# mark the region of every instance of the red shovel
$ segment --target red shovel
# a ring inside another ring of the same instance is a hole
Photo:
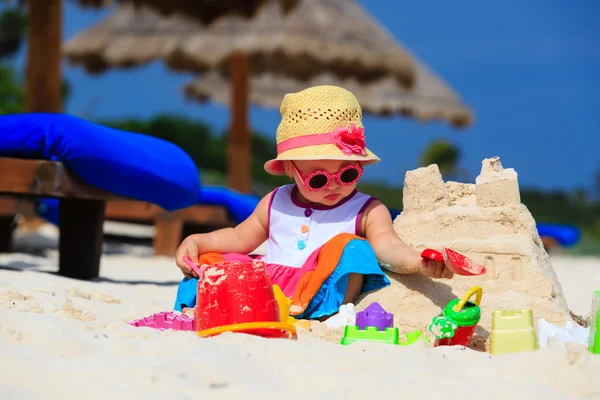
[[[427,258],[435,261],[444,262],[447,267],[455,274],[469,276],[481,275],[486,273],[486,269],[484,266],[477,264],[470,259],[448,248],[444,248],[442,252],[431,249],[425,249],[421,254],[422,258]]]

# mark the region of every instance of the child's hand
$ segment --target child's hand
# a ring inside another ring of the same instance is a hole
[[[452,279],[454,273],[447,268],[443,261],[435,261],[429,258],[425,258],[421,257],[421,253],[413,250],[413,265],[417,264],[416,265],[416,270],[421,272],[422,274],[431,278],[439,279],[441,278]]]
[[[198,265],[198,261],[199,253],[198,244],[191,237],[187,237],[180,245],[176,253],[176,264],[181,270],[184,275],[188,278],[197,278],[197,275],[193,271],[183,260],[185,256],[189,257],[192,262]]]
[[[435,279],[443,278],[450,279],[453,277],[454,273],[445,266],[444,262],[436,261],[429,259],[425,259],[420,257],[421,269],[423,274],[431,278],[437,278]]]

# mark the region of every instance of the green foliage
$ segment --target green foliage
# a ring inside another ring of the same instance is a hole
[[[63,78],[62,83],[62,89],[61,87],[62,93],[62,101],[63,105],[67,102],[72,92],[72,86],[67,80]]]
[[[593,223],[591,231],[591,236],[597,240],[600,240],[600,218],[597,218]]]
[[[584,233],[579,243],[575,246],[571,248],[566,249],[565,252],[570,255],[580,256],[600,256],[600,237],[596,236],[597,237]]]
[[[25,13],[21,10],[17,8],[5,9],[0,16],[0,58],[9,58],[14,56],[21,46],[27,29],[27,19]]]
[[[592,234],[595,230],[594,226],[600,222],[600,202],[594,201],[586,196],[583,192],[577,191],[570,195],[566,193],[557,191],[546,193],[539,191],[523,189],[521,192],[521,200],[529,209],[536,221],[541,222],[547,222],[576,225],[584,232]]]
[[[24,103],[24,90],[21,84],[17,80],[14,71],[11,67],[0,66],[0,114],[17,113],[23,111]]]
[[[521,200],[528,208],[537,222],[541,222],[567,224],[576,226],[580,229],[585,240],[582,240],[582,245],[585,241],[587,249],[593,247],[589,242],[594,241],[600,241],[600,201],[592,199],[581,190],[575,191],[571,194],[557,191],[546,193],[541,191],[521,189]]]
[[[13,68],[9,63],[21,46],[26,29],[26,16],[20,9],[15,8],[4,9],[0,16],[0,59],[2,62],[0,65],[0,114],[15,113],[22,112],[24,105],[24,91],[23,86]]]
[[[458,170],[458,162],[460,158],[460,150],[453,144],[443,139],[439,139],[431,142],[421,156],[421,166],[427,166],[433,164],[437,164],[442,174],[445,178],[449,178],[455,175]]]
[[[369,182],[366,181],[358,183],[357,187],[360,191],[376,197],[387,207],[391,209],[396,209],[400,210],[403,206],[402,201],[402,188],[398,187],[391,187],[383,183],[375,182]]]

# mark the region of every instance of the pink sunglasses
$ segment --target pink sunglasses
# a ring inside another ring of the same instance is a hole
[[[342,168],[336,174],[331,174],[325,171],[317,171],[313,172],[304,178],[295,163],[293,161],[292,163],[298,175],[301,179],[305,187],[311,191],[316,192],[320,191],[328,187],[334,178],[340,186],[349,186],[354,184],[359,180],[363,173],[363,169],[361,163],[348,165]]]

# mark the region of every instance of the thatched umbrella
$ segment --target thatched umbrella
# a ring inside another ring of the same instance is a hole
[[[249,74],[275,73],[282,76],[305,80],[320,74],[329,73],[341,79],[355,78],[360,84],[388,76],[404,87],[409,88],[415,83],[416,69],[412,58],[385,29],[376,22],[353,0],[302,0],[288,15],[282,16],[277,3],[267,3],[252,20],[231,17],[219,19],[209,26],[200,26],[192,18],[176,17],[163,17],[147,9],[121,8],[107,19],[69,41],[64,47],[66,57],[73,64],[82,64],[88,72],[96,73],[111,67],[129,67],[162,58],[170,68],[200,73],[210,70],[218,70],[230,77],[232,92],[231,100],[232,116],[229,139],[229,186],[245,192],[250,188],[249,157],[250,133],[247,121]]]
[[[77,0],[83,7],[101,8],[113,3],[128,4],[138,7],[146,7],[151,8],[163,15],[169,15],[174,14],[188,16],[198,20],[204,24],[208,24],[221,17],[227,15],[237,15],[249,18],[253,17],[259,9],[270,1],[277,1],[280,5],[283,13],[287,13],[296,6],[299,0]]]
[[[60,112],[62,107],[61,62],[62,10],[63,0],[3,0],[4,3],[28,4],[28,30],[27,34],[28,46],[25,72],[26,80],[26,98],[25,110],[29,112]],[[178,13],[193,16],[202,23],[209,23],[225,15],[233,14],[248,17],[253,16],[259,8],[270,2],[277,2],[284,13],[292,9],[300,0],[147,0],[70,0],[84,7],[100,8],[115,2],[137,6],[146,5],[162,13]]]
[[[219,19],[209,26],[199,26],[192,17],[163,17],[149,8],[123,6],[106,19],[70,40],[64,47],[66,57],[72,64],[82,64],[88,72],[95,73],[111,67],[128,67],[163,58],[171,68],[195,72],[218,68],[227,74],[231,70],[230,63],[235,54],[244,53],[250,58],[251,73],[273,72],[305,79],[326,71],[333,72],[336,76],[357,78],[363,81],[390,74],[407,86],[414,81],[414,67],[411,57],[382,26],[377,23],[353,0],[302,0],[292,12],[283,16],[277,3],[270,2],[251,20],[233,17]]]
[[[384,116],[398,114],[422,121],[442,120],[457,128],[467,127],[472,121],[472,112],[443,80],[421,63],[417,63],[417,75],[415,83],[411,88],[402,87],[392,77],[385,77],[371,83],[360,83],[353,79],[342,80],[330,74],[322,74],[311,79],[306,83],[290,78],[266,73],[251,78],[250,103],[257,105],[278,108],[285,94],[300,91],[308,86],[321,85],[335,85],[342,86],[353,92],[359,100],[363,113]],[[184,86],[185,97],[201,102],[212,101],[225,105],[230,104],[230,84],[228,78],[217,72],[211,72]]]

